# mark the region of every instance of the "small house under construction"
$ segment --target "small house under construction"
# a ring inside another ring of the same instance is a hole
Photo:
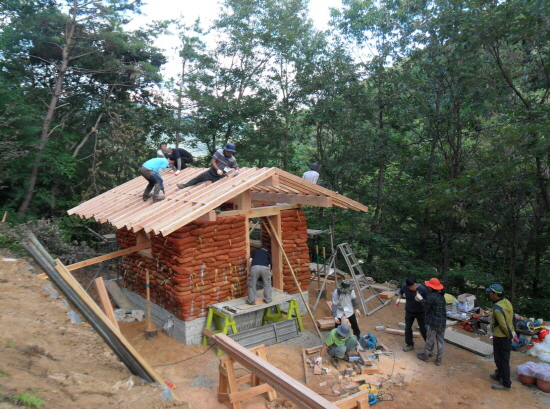
[[[364,205],[277,168],[242,168],[238,177],[227,177],[213,184],[209,182],[181,189],[175,185],[190,180],[207,169],[187,168],[177,176],[170,172],[164,176],[166,199],[156,203],[141,200],[146,181],[142,177],[138,177],[79,205],[67,212],[85,218],[92,218],[101,223],[108,223],[117,228],[117,240],[121,249],[139,246],[143,249],[123,256],[119,267],[122,286],[144,297],[146,292],[146,273],[150,276],[151,301],[183,322],[189,330],[182,339],[187,343],[199,343],[209,305],[247,296],[247,262],[252,247],[263,244],[271,248],[272,257],[273,287],[290,294],[298,293],[299,289],[283,254],[288,258],[302,291],[307,292],[311,275],[307,231],[307,221],[302,206],[335,207],[360,211],[368,211]],[[260,241],[251,241],[249,233],[253,224],[261,226]],[[273,240],[272,235],[277,235],[278,240]]]

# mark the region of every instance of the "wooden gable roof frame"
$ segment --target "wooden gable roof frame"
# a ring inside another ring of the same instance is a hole
[[[245,214],[247,224],[250,218],[268,217],[273,227],[273,234],[281,237],[280,211],[301,208],[306,205],[320,207],[336,207],[358,211],[368,211],[367,207],[358,202],[287,172],[277,168],[242,168],[237,177],[226,177],[213,184],[208,182],[181,189],[175,185],[190,180],[208,169],[188,168],[181,172],[179,176],[169,173],[163,175],[166,199],[156,203],[141,200],[146,181],[140,176],[87,201],[68,211],[69,215],[76,215],[82,218],[92,218],[101,223],[108,223],[119,229],[126,228],[137,234],[137,246],[66,267],[71,270],[119,256],[124,253],[146,249],[150,234],[166,236],[183,226],[195,220],[215,221],[219,217]],[[273,288],[282,289],[282,254],[274,239],[272,241],[273,277]],[[214,210],[224,203],[232,201],[234,210],[217,213]]]

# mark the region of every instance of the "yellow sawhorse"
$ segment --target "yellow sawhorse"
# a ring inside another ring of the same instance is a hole
[[[237,329],[236,324],[234,317],[227,315],[220,311],[214,308],[209,308],[207,319],[203,333],[203,341],[202,343],[205,347],[208,343],[208,338],[217,333],[222,333],[228,335],[230,327],[233,333],[238,333]],[[218,330],[212,332],[211,327],[213,322],[215,322]],[[222,350],[218,348],[217,356],[222,356]]]
[[[208,344],[208,338],[215,334],[220,333],[228,335],[230,328],[234,334],[238,333],[236,325],[235,317],[229,315],[215,308],[210,307],[209,310],[204,330],[203,331],[203,338],[202,345],[205,346]],[[266,308],[263,319],[262,325],[265,325],[271,322],[275,322],[292,319],[292,318],[296,317],[299,330],[304,331],[298,303],[296,299],[290,299],[287,311],[281,309],[280,305]],[[211,328],[214,321],[218,329],[212,332]],[[218,357],[222,355],[221,349],[218,349],[217,355]],[[273,307],[277,310],[274,312],[270,311]]]
[[[298,325],[299,331],[304,331],[304,329],[301,317],[298,303],[296,299],[293,299],[289,301],[287,312],[281,309],[280,305],[275,305],[276,312],[272,312],[272,307],[267,308],[263,318],[263,325],[265,325],[272,321],[276,322],[291,319],[296,317]]]

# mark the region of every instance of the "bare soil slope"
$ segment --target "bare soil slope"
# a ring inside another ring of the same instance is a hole
[[[24,259],[13,263],[0,263],[0,394],[28,393],[45,401],[43,408],[104,408],[139,409],[187,407],[184,403],[163,401],[160,395],[162,391],[158,386],[142,383],[122,364],[88,323],[72,324],[67,314],[70,309],[61,298],[52,298],[50,292],[43,289],[50,282],[28,273]],[[417,360],[416,355],[424,345],[422,339],[416,339],[416,351],[402,352],[404,337],[373,330],[375,325],[396,326],[404,317],[403,306],[397,308],[390,304],[368,317],[361,317],[359,321],[362,331],[374,334],[396,354],[380,357],[378,364],[383,374],[371,376],[373,381],[381,381],[386,401],[377,403],[380,408],[444,409],[495,407],[512,409],[517,407],[546,408],[550,405],[549,396],[532,387],[527,387],[515,382],[511,392],[492,391],[489,375],[495,368],[492,361],[447,343],[442,367]],[[168,337],[159,330],[159,338],[151,340],[145,340],[145,322],[120,323],[122,332],[143,357],[155,368],[162,377],[176,386],[175,396],[195,409],[229,408],[217,400],[218,364],[214,347],[188,346]],[[306,314],[303,319],[309,331],[298,338],[268,347],[268,361],[298,380],[303,381],[302,349],[321,345]],[[331,387],[339,380],[333,375],[311,375],[307,386],[331,400],[338,400]],[[243,408],[280,408],[293,406],[283,399],[271,404],[261,396],[243,402]],[[512,356],[513,380],[517,379],[517,364],[534,359],[524,353],[514,352]],[[330,315],[328,307],[322,302],[316,314],[318,318]],[[411,386],[402,386],[405,374],[413,374]],[[311,293],[312,304],[317,293],[313,282]],[[0,409],[14,407],[5,401],[0,403]],[[243,368],[238,373],[246,374]]]

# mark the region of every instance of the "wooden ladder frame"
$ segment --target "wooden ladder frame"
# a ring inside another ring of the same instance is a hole
[[[338,245],[338,247],[342,253],[350,271],[353,280],[363,309],[364,315],[367,316],[372,314],[389,303],[391,299],[384,300],[379,296],[377,291],[372,286],[371,279],[370,277],[366,277],[355,257],[355,256],[348,243],[342,243]],[[380,301],[381,305],[369,311],[367,304],[370,301],[376,298]],[[364,291],[368,291],[372,292],[372,295],[364,294]]]

